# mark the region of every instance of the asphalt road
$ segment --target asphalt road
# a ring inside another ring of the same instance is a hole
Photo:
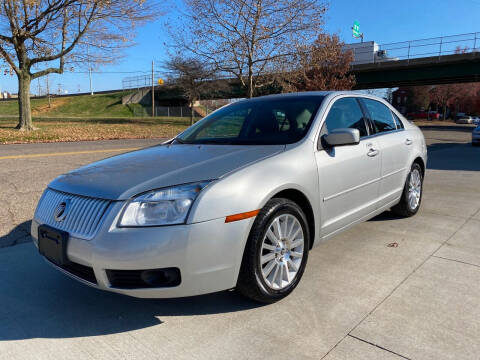
[[[40,258],[31,242],[0,249],[0,359],[323,359],[479,359],[480,349],[480,148],[474,148],[468,143],[471,130],[432,128],[425,130],[429,149],[429,160],[422,208],[415,218],[399,219],[385,214],[351,229],[314,249],[302,281],[293,294],[281,302],[266,306],[259,306],[230,292],[191,298],[162,300],[141,300],[95,290],[71,280],[47,266]],[[30,241],[26,231],[36,203],[45,185],[58,174],[95,160],[132,148],[150,145],[151,141],[118,141],[112,142],[0,146],[0,201],[0,245]],[[50,155],[31,157],[38,153]],[[398,247],[388,247],[395,242]]]

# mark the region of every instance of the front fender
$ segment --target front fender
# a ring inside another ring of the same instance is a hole
[[[207,186],[201,193],[193,205],[188,221],[192,223],[201,222],[260,209],[273,197],[282,190],[293,189],[302,192],[309,201],[314,213],[316,234],[318,234],[320,211],[318,192],[318,173],[315,158],[313,152],[313,144],[308,141],[283,152],[243,168],[220,179]]]

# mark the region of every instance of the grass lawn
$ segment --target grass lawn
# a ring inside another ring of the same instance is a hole
[[[186,128],[189,124],[189,118],[106,118],[102,119],[98,118],[65,118],[61,119],[57,118],[33,118],[34,125],[40,129],[28,132],[21,132],[15,129],[18,119],[14,117],[10,118],[4,117],[0,119],[0,144],[47,142],[75,141],[120,139],[147,138],[165,138],[172,137]]]
[[[122,97],[128,93],[122,93],[101,94],[92,96],[88,95],[65,97],[51,97],[49,107],[48,99],[44,98],[38,99],[32,98],[31,101],[32,112],[33,116],[64,117],[133,117],[135,107],[141,108],[140,104],[134,104],[122,105]],[[0,116],[13,116],[18,115],[18,103],[15,99],[10,101],[4,101],[0,102]]]
[[[39,130],[28,132],[20,132],[14,129],[18,122],[18,104],[17,100],[7,101],[0,101],[0,144],[96,140],[142,138],[160,138],[171,137],[177,134],[188,126],[190,122],[189,118],[159,117],[155,118],[147,117],[134,117],[134,112],[142,113],[142,106],[138,104],[122,105],[122,98],[126,93],[101,94],[92,96],[88,95],[51,98],[50,107],[47,99],[31,99],[33,123]]]

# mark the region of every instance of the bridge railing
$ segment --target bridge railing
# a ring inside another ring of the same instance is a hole
[[[403,60],[418,59],[428,57],[449,55],[459,53],[470,53],[480,51],[480,32],[422,39],[399,42],[380,44],[365,43],[365,46],[358,46],[351,48],[354,54],[354,59],[371,59],[371,61],[354,61],[354,63],[373,63],[398,60]]]

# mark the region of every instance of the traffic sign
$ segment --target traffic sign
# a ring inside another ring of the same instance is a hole
[[[352,34],[354,38],[358,38],[362,37],[362,35],[360,31],[360,25],[358,21],[356,20],[355,19],[352,29]]]

